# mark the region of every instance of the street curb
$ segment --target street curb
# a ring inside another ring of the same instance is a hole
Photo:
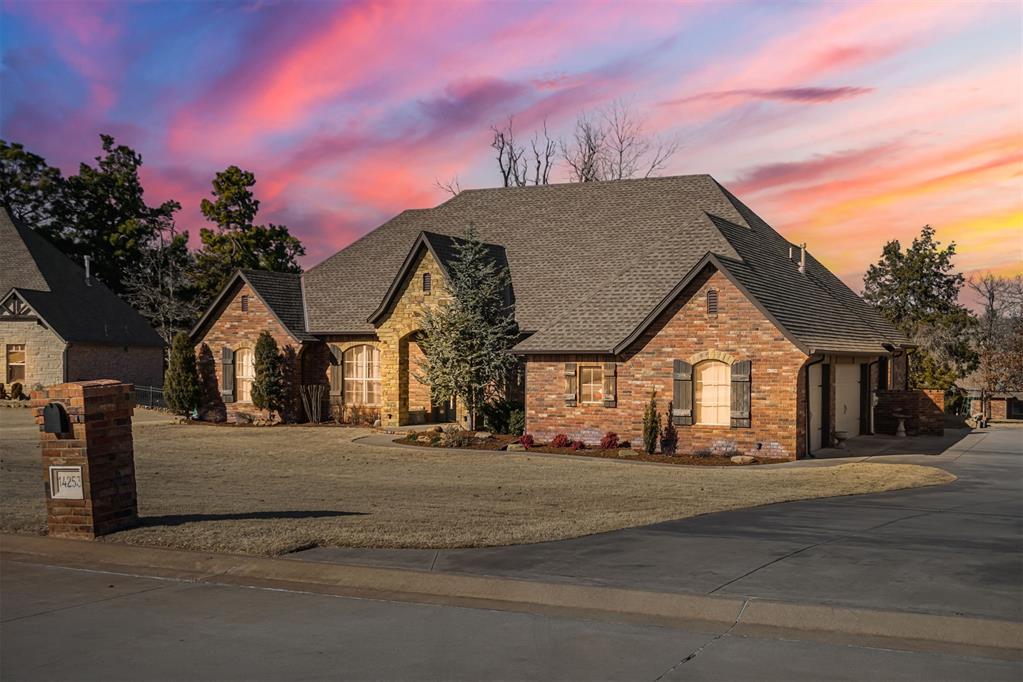
[[[1003,658],[1019,659],[1023,653],[1023,623],[991,619],[782,602],[738,597],[720,597],[431,572],[208,553],[97,542],[1,534],[0,553],[7,560],[217,584],[229,584],[402,601],[437,603],[442,597],[446,603],[503,610],[594,615],[671,626],[701,624],[714,632],[774,632],[807,633],[817,637],[835,635],[869,640],[897,648],[932,648],[936,645],[985,650]]]

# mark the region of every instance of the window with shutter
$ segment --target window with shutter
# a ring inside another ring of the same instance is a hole
[[[235,401],[243,403],[247,403],[251,402],[251,389],[255,374],[254,365],[254,355],[251,349],[244,348],[235,350],[234,372],[235,370]]]
[[[603,391],[602,368],[598,365],[585,365],[578,367],[579,385],[578,399],[581,404],[601,404],[603,399]]]
[[[691,364],[681,360],[673,360],[673,411],[672,420],[675,425],[693,425],[693,373]]]
[[[564,364],[564,398],[566,406],[575,406],[577,401],[576,387],[577,375],[576,363],[568,362]]]
[[[747,360],[733,363],[731,367],[730,424],[732,428],[749,428],[751,424],[750,408],[751,404],[751,361]]]
[[[729,425],[730,411],[730,377],[729,366],[724,362],[717,360],[706,360],[697,364],[693,369],[695,384],[694,399],[695,423],[705,425]]]
[[[617,366],[615,362],[606,362],[603,366],[603,407],[616,407],[616,370]]]
[[[235,378],[234,357],[234,351],[228,347],[222,347],[222,354],[221,367],[222,369],[221,396],[224,403],[231,403],[235,402],[234,395]]]

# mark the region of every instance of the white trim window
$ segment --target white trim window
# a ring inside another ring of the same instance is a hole
[[[581,365],[579,368],[579,390],[580,402],[583,404],[601,404],[603,399],[603,371],[601,366],[597,365]]]
[[[7,383],[24,383],[26,375],[26,348],[25,344],[8,344],[6,347],[6,373]]]
[[[348,349],[344,353],[344,402],[348,405],[379,406],[381,399],[380,350],[370,345],[359,345]]]
[[[727,363],[715,360],[707,360],[697,364],[694,369],[695,389],[695,424],[730,426],[731,370]]]
[[[255,374],[254,367],[254,359],[253,350],[246,348],[242,348],[235,351],[235,365],[236,369],[235,384],[235,401],[242,403],[251,403],[251,389]]]

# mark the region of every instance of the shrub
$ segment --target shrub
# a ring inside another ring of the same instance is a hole
[[[644,448],[647,454],[653,454],[656,450],[658,438],[660,430],[660,417],[657,411],[655,398],[656,392],[652,390],[650,400],[645,410],[643,420],[643,434]]]
[[[253,380],[251,395],[253,405],[258,408],[267,410],[271,415],[276,412],[283,418],[283,412],[286,406],[287,396],[287,389],[284,373],[283,360],[275,340],[265,329],[260,335],[255,346],[254,357],[254,364],[255,376]]]
[[[584,442],[580,440],[576,440],[571,443],[571,449],[574,451],[581,450],[587,448]]]
[[[673,402],[669,400],[665,425],[662,432],[660,441],[662,454],[670,456],[676,455],[678,442],[678,433],[672,420],[673,406]]]
[[[608,431],[603,437],[600,442],[601,449],[615,449],[619,447],[620,443],[618,435],[614,432]]]
[[[530,434],[527,433],[520,436],[517,442],[527,448],[534,446],[534,437]]]
[[[6,399],[7,398],[7,394],[5,385],[2,383],[0,383],[0,400]]]
[[[556,434],[549,444],[550,446],[556,448],[565,448],[571,446],[571,440],[564,434]]]
[[[168,366],[164,379],[164,398],[168,408],[176,414],[188,417],[200,408],[203,397],[195,353],[187,332],[180,332],[173,337]]]
[[[515,409],[510,412],[508,431],[509,434],[518,436],[523,434],[525,429],[525,413],[523,409]]]
[[[15,400],[21,400],[25,398],[22,391],[22,384],[17,382],[13,382],[10,387],[10,399]]]
[[[631,449],[632,447],[631,441],[626,440],[620,442],[618,447],[622,449]]]
[[[522,413],[521,403],[500,399],[496,399],[487,403],[482,407],[481,412],[486,429],[494,433],[520,435],[521,429],[517,434],[513,430],[516,411]]]
[[[713,454],[711,450],[707,449],[701,449],[692,453],[694,457],[704,458],[711,457]]]

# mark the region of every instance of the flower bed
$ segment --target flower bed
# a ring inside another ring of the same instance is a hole
[[[519,452],[532,452],[604,458],[678,465],[725,466],[747,466],[751,464],[769,463],[758,460],[744,464],[735,463],[727,455],[681,453],[673,456],[658,454],[650,454],[630,448],[614,448],[608,449],[590,446],[582,447],[555,447],[547,443],[535,443]],[[509,445],[516,446],[520,441],[520,437],[511,435],[491,434],[484,432],[459,431],[446,433],[439,430],[430,429],[425,431],[411,432],[393,441],[398,444],[434,448],[453,448],[489,451],[507,451]]]

